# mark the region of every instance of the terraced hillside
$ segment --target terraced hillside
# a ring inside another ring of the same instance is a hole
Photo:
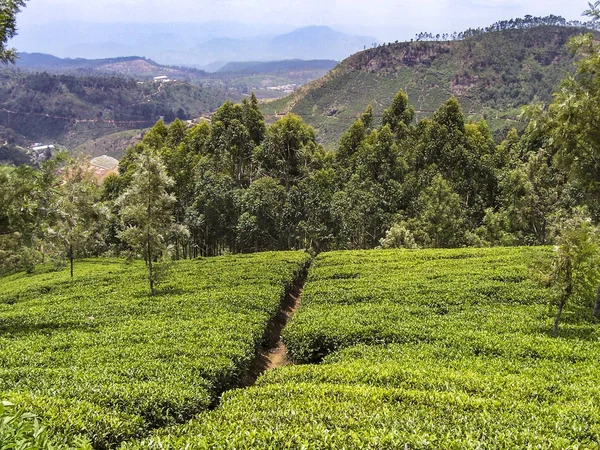
[[[75,279],[70,279],[68,271],[13,275],[0,279],[0,401],[8,400],[22,409],[36,413],[58,444],[79,436],[89,439],[96,449],[115,447],[123,439],[145,436],[151,429],[184,421],[212,405],[223,391],[239,384],[252,365],[269,323],[279,312],[281,301],[309,260],[304,252],[281,252],[177,262],[154,296],[149,297],[144,264],[102,259],[77,262]],[[0,439],[5,429],[3,422],[0,426]]]
[[[551,337],[553,292],[539,284],[535,273],[551,256],[548,248],[499,248],[446,250],[336,252],[319,255],[310,270],[299,311],[283,334],[291,355],[301,364],[266,372],[252,388],[228,392],[217,409],[200,415],[185,426],[158,431],[150,438],[123,446],[129,449],[270,449],[291,448],[330,449],[393,449],[538,448],[555,449],[598,448],[600,431],[600,399],[598,354],[600,350],[600,328],[586,305],[571,308],[559,338]]]
[[[376,118],[380,118],[383,111],[390,103],[399,89],[405,89],[420,118],[428,116],[452,95],[456,96],[466,114],[475,119],[485,118],[498,136],[503,136],[506,128],[523,126],[518,120],[519,107],[537,101],[549,102],[553,91],[571,68],[574,60],[566,45],[570,38],[587,31],[583,28],[548,26],[485,33],[459,41],[441,42],[408,42],[388,44],[358,53],[343,61],[326,76],[307,85],[288,97],[264,104],[263,110],[271,121],[288,112],[293,112],[315,127],[321,140],[329,144],[336,143],[342,134],[368,105],[372,105]]]

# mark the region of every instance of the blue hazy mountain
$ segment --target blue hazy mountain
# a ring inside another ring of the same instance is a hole
[[[22,52],[51,54],[60,57],[95,59],[112,58],[127,55],[142,55],[162,64],[196,66],[205,66],[218,61],[268,61],[290,59],[303,59],[308,60],[321,59],[340,60],[376,42],[376,38],[342,33],[325,26],[310,26],[294,30],[284,25],[250,25],[231,22],[152,24],[137,23],[127,24],[60,22],[44,25],[31,26],[26,24],[20,27],[18,36],[9,43]]]

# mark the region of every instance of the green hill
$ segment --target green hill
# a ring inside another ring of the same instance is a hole
[[[47,73],[31,73],[6,70],[0,72],[0,127],[13,130],[20,139],[33,142],[49,142],[61,144],[71,148],[89,140],[121,131],[134,129],[139,130],[153,125],[160,116],[168,122],[177,118],[192,119],[213,111],[229,98],[238,99],[236,95],[218,86],[197,86],[182,82],[159,83],[108,76],[92,76],[51,75]]]
[[[288,112],[296,113],[317,129],[320,139],[326,143],[335,143],[353,121],[370,103],[373,107],[375,116],[379,117],[399,89],[405,89],[420,118],[427,116],[452,94],[458,99],[465,112],[472,118],[486,118],[497,136],[503,134],[507,128],[519,127],[518,114],[521,106],[536,101],[548,101],[559,82],[572,67],[574,60],[566,45],[570,38],[589,30],[577,27],[544,25],[529,28],[477,33],[462,40],[429,42],[418,41],[387,44],[355,54],[342,62],[327,75],[309,84],[287,97],[263,105],[263,110],[271,121]]]

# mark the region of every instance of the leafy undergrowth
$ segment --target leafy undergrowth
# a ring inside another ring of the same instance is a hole
[[[227,392],[219,409],[202,414],[187,424],[154,433],[150,438],[123,446],[129,449],[279,448],[345,449],[528,448],[578,449],[600,447],[600,364],[600,336],[598,324],[575,312],[566,321],[558,339],[550,336],[552,292],[538,284],[530,267],[542,264],[550,256],[548,248],[502,249],[336,252],[319,256],[309,274],[299,312],[284,331],[288,347],[297,360],[322,362],[286,367],[265,373],[252,388]]]
[[[270,319],[278,312],[281,300],[309,259],[303,252],[281,252],[177,262],[166,280],[159,286],[158,295],[149,297],[144,263],[125,264],[115,260],[92,260],[76,263],[76,278],[72,281],[66,271],[4,277],[0,286],[0,397],[36,414],[57,440],[83,435],[97,448],[111,447],[128,438],[144,436],[150,429],[184,421],[210,406],[224,390],[234,386],[251,365]]]

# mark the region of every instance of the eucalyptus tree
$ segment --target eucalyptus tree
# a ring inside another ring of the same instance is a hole
[[[172,208],[176,200],[174,196],[168,193],[168,189],[173,185],[173,181],[167,174],[166,168],[154,149],[147,147],[134,159],[135,167],[131,183],[116,201],[119,206],[119,213],[123,229],[119,234],[120,238],[133,248],[137,248],[142,253],[148,269],[148,277],[151,294],[155,295],[155,278],[153,268],[153,264],[166,249],[166,244],[173,225]]]

